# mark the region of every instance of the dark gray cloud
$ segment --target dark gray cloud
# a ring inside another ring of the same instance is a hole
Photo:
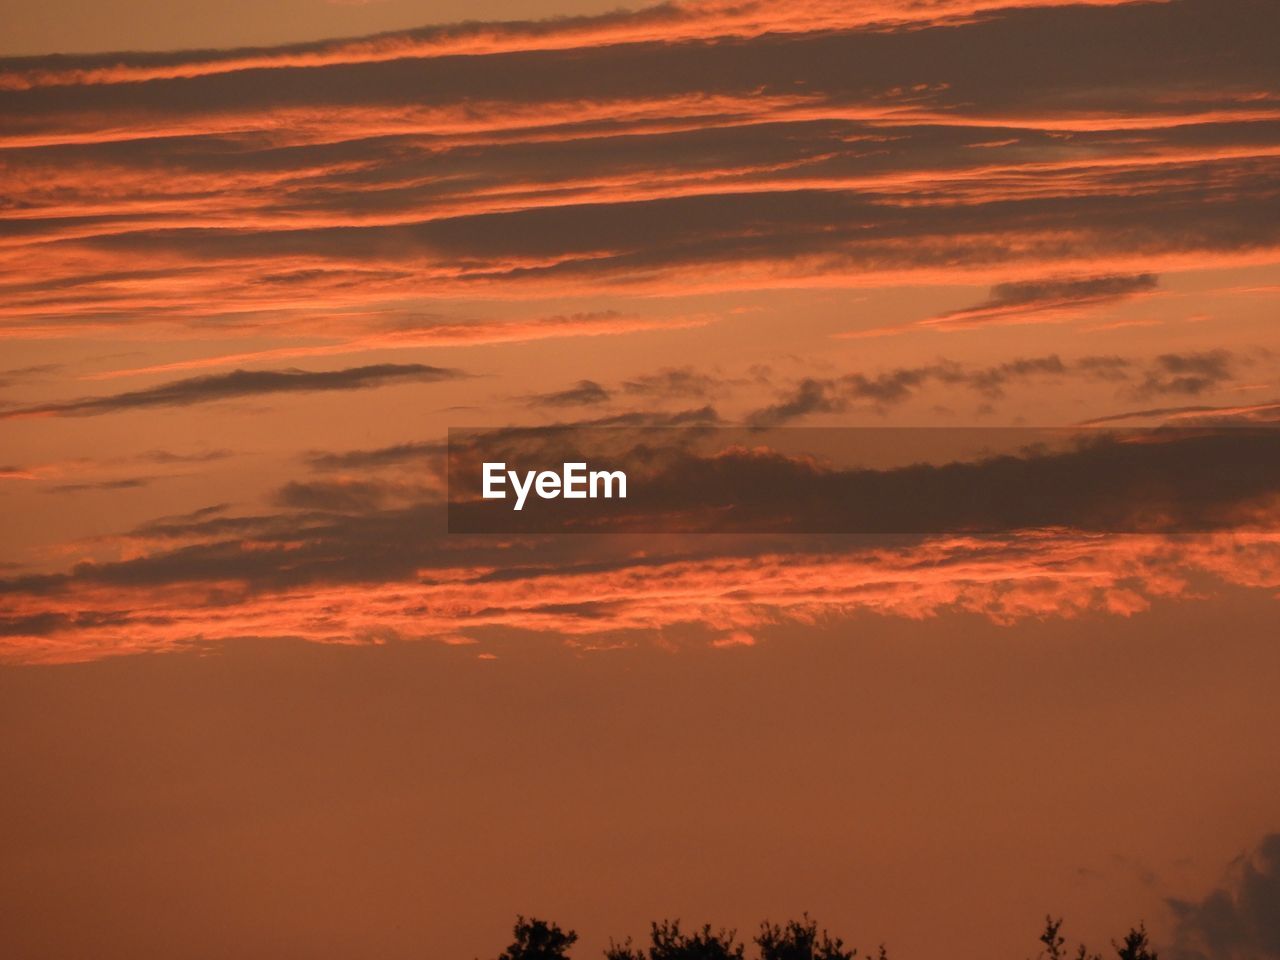
[[[595,381],[584,379],[578,381],[573,387],[560,391],[529,395],[523,398],[528,402],[538,406],[565,407],[591,405],[607,402],[612,397],[611,392]]]
[[[1143,396],[1164,395],[1196,396],[1214,389],[1233,379],[1235,360],[1233,354],[1226,350],[1219,349],[1210,351],[1181,354],[1165,354],[1157,357],[1141,383],[1136,388],[1136,393]]]
[[[995,306],[1015,305],[1020,306],[1051,302],[1073,302],[1115,298],[1136,292],[1154,290],[1158,284],[1158,278],[1152,274],[1136,274],[1010,283],[997,285],[992,291],[992,296],[986,305]]]
[[[1118,301],[1140,294],[1154,291],[1158,286],[1158,278],[1151,273],[1130,275],[1113,275],[1076,278],[1064,278],[1006,283],[994,286],[988,299],[971,307],[941,315],[931,322],[977,323],[1012,316],[1020,316]]]
[[[537,549],[507,551],[502,544],[473,546],[464,554],[444,537],[446,526],[443,505],[424,503],[401,507],[347,511],[289,509],[285,512],[169,520],[142,525],[137,534],[182,544],[174,549],[156,549],[125,561],[83,564],[65,573],[31,575],[0,579],[0,595],[54,593],[84,582],[126,587],[181,583],[206,584],[222,602],[235,602],[236,596],[221,592],[219,582],[246,583],[253,589],[273,589],[319,582],[383,582],[411,577],[419,568],[446,567],[463,555],[497,566],[537,558]],[[261,549],[244,550],[246,539],[255,542]],[[555,555],[571,556],[566,549]]]
[[[916,368],[901,368],[871,377],[858,373],[848,375],[841,379],[842,389],[850,399],[872,401],[878,404],[891,404],[906,400],[927,380],[933,377],[944,379],[964,376],[949,363],[941,363],[935,365]]]
[[[380,448],[337,452],[314,451],[306,455],[306,461],[312,468],[322,470],[391,467],[407,463],[434,462],[439,466],[448,452],[448,443],[441,441],[411,441]],[[634,411],[598,417],[565,421],[538,427],[514,427],[498,432],[525,437],[583,427],[667,427],[704,426],[722,422],[714,406],[705,406],[669,412]]]
[[[179,515],[163,517],[141,524],[132,530],[133,534],[160,541],[179,540],[198,538],[207,540],[214,537],[262,533],[272,531],[279,533],[283,539],[289,525],[299,530],[297,514],[270,514],[226,515],[230,504],[220,504]]]
[[[368,450],[357,450],[338,452],[314,451],[306,455],[307,462],[315,469],[354,469],[382,467],[441,457],[447,448],[441,441],[414,441]]]
[[[962,382],[966,375],[958,365],[945,362],[913,368],[900,368],[874,375],[856,373],[828,379],[807,377],[782,394],[778,401],[747,414],[747,422],[756,426],[778,426],[815,413],[839,413],[848,409],[857,401],[867,401],[880,408],[905,401],[930,379],[939,379],[948,382]]]
[[[790,422],[815,413],[838,413],[848,408],[849,398],[840,392],[840,384],[836,381],[805,377],[793,388],[782,395],[777,402],[755,410],[747,416],[747,423],[758,426],[775,426]]]
[[[225,449],[219,449],[193,453],[178,453],[161,449],[157,449],[140,454],[134,459],[159,465],[191,463],[207,463],[230,458],[234,455],[233,451]]]
[[[1174,943],[1170,953],[1174,960],[1267,960],[1280,957],[1280,834],[1270,834],[1261,841],[1251,855],[1241,857],[1232,867],[1229,881],[1197,902],[1172,899],[1168,902],[1176,918]]]
[[[1132,410],[1082,421],[1083,426],[1109,424],[1128,420],[1172,417],[1187,417],[1196,422],[1229,422],[1233,421],[1254,422],[1274,421],[1280,417],[1280,399],[1240,406],[1189,405]]]
[[[1131,444],[1100,442],[1061,452],[876,470],[834,469],[806,459],[738,446],[717,456],[701,456],[680,445],[655,458],[653,444],[635,446],[639,479],[627,501],[616,501],[598,529],[686,529],[682,516],[696,528],[776,534],[846,530],[917,532],[1008,530],[1048,524],[1100,529],[1142,528],[1143,517],[1198,529],[1231,522],[1239,510],[1280,488],[1280,434],[1236,430],[1163,435],[1167,442]],[[390,501],[406,492],[394,486],[295,483],[281,491],[282,511],[233,516],[221,505],[186,516],[152,521],[134,532],[158,545],[144,554],[116,562],[82,563],[65,572],[0,578],[0,595],[36,596],[67,591],[88,584],[127,587],[188,583],[208,589],[211,602],[234,603],[241,591],[291,588],[312,583],[379,583],[415,578],[430,582],[433,570],[472,566],[496,571],[484,576],[510,579],[669,562],[673,556],[754,556],[761,551],[845,549],[848,543],[807,535],[794,541],[743,538],[727,544],[701,537],[672,541],[669,549],[641,558],[609,537],[508,540],[447,535],[444,504],[419,498],[406,503]],[[536,428],[531,439],[549,449],[559,442],[546,428]],[[650,429],[587,432],[633,439]],[[683,436],[706,436],[702,429],[666,431]],[[522,440],[513,435],[499,442],[506,447]],[[875,430],[858,439],[875,443]]]
[[[1088,431],[1074,438],[1031,429],[972,429],[965,438],[979,450],[1008,451],[882,468],[850,468],[769,448],[771,444],[802,441],[807,431],[756,432],[730,429],[689,436],[649,430],[632,431],[630,449],[618,435],[602,437],[568,431],[529,457],[504,438],[481,437],[472,457],[451,457],[450,529],[456,532],[601,532],[612,530],[653,533],[668,531],[885,534],[1002,533],[1034,527],[1115,532],[1186,532],[1228,529],[1241,522],[1256,522],[1280,491],[1280,429],[1234,427],[1220,430],[1151,430],[1115,435]],[[544,501],[522,514],[479,497],[480,460],[553,464],[566,449],[578,459],[626,470],[629,490],[625,501]],[[814,442],[825,451],[844,450],[856,463],[903,442],[927,440],[928,430],[813,428]]]
[[[734,379],[700,371],[691,366],[663,368],[654,372],[635,376],[611,387],[584,378],[565,390],[529,395],[523,398],[538,406],[564,407],[591,405],[609,401],[619,393],[659,401],[679,399],[704,400],[721,393],[733,386],[751,382],[761,383],[767,381],[762,371],[757,370],[753,379]]]
[[[6,92],[6,104],[27,124],[60,111],[86,107],[107,113],[133,106],[170,114],[231,104],[255,110],[322,103],[357,106],[403,102],[439,105],[468,97],[536,104],[587,91],[599,98],[624,98],[697,89],[715,93],[750,89],[783,90],[800,79],[810,88],[848,97],[918,85],[946,105],[981,103],[997,114],[1012,106],[1046,102],[1066,89],[1082,97],[1084,108],[1127,102],[1163,85],[1185,84],[1188,76],[1220,89],[1233,81],[1259,81],[1276,77],[1266,30],[1277,22],[1274,8],[1263,0],[1186,0],[1170,9],[1159,3],[1115,7],[1014,10],[941,29],[897,32],[819,31],[809,34],[768,34],[740,43],[647,43],[584,45],[565,50],[514,51],[482,57],[399,57],[376,63],[331,62],[304,67],[291,66],[292,48],[255,52],[281,61],[262,69],[131,84],[60,87]],[[157,55],[129,54],[106,57],[53,57],[0,61],[5,71],[106,67],[120,63],[155,64]],[[237,51],[168,54],[172,63],[236,58]],[[562,24],[538,24],[537,32],[558,32]],[[403,40],[420,39],[425,31],[401,33]]]
[[[1055,354],[1040,357],[1018,358],[985,367],[974,368],[946,359],[915,367],[902,367],[873,375],[855,373],[827,379],[807,378],[781,395],[778,401],[750,413],[746,421],[757,426],[776,426],[816,413],[840,413],[859,403],[869,404],[875,410],[907,401],[929,382],[968,389],[990,400],[1001,398],[1010,384],[1044,378],[1054,379],[1074,376],[1097,380],[1126,380],[1133,362],[1125,358],[1112,356],[1085,356],[1068,362]]]
[[[12,385],[23,382],[33,378],[50,375],[62,370],[64,364],[47,364],[31,365],[23,367],[0,370],[0,388],[6,388]]]
[[[1184,186],[1148,183],[1140,193],[1104,183],[1097,192],[1079,196],[1013,197],[1005,201],[902,206],[894,190],[846,192],[805,189],[655,198],[622,202],[545,207],[408,224],[341,227],[312,226],[283,232],[247,226],[235,232],[152,229],[101,235],[80,242],[106,255],[131,257],[165,253],[185,258],[216,257],[239,262],[301,257],[366,261],[371,266],[393,263],[407,270],[424,255],[468,283],[632,276],[650,277],[675,268],[728,263],[800,263],[803,258],[825,258],[827,271],[865,271],[867,263],[890,269],[952,266],[959,259],[972,266],[1049,262],[1065,254],[1061,232],[1071,228],[1075,245],[1096,257],[1144,255],[1153,257],[1196,250],[1245,251],[1280,243],[1280,198],[1269,191],[1272,174],[1255,169],[1230,174],[1241,185],[1238,194],[1204,194]],[[1194,175],[1211,176],[1210,165],[1201,163]],[[86,294],[96,304],[99,294],[93,289]]]
[[[931,378],[953,383],[962,382],[967,376],[958,365],[946,362],[912,368],[900,368],[871,376],[857,373],[827,379],[807,377],[782,394],[776,402],[748,413],[746,421],[753,426],[778,426],[818,413],[838,413],[846,411],[857,401],[866,401],[879,408],[906,401]]]
[[[1076,360],[1074,365],[1078,369],[1088,373],[1099,379],[1108,380],[1122,380],[1127,379],[1129,371],[1134,363],[1128,358],[1112,355],[1096,355],[1082,357]]]
[[[1132,396],[1175,395],[1194,396],[1217,389],[1235,379],[1238,357],[1224,349],[1196,353],[1164,354],[1146,362],[1116,355],[1088,355],[1066,361],[1056,354],[1015,359],[983,367],[968,367],[946,358],[922,366],[897,368],[873,375],[858,373],[829,378],[806,378],[783,393],[776,402],[748,414],[749,424],[775,426],[815,413],[840,413],[864,402],[877,410],[907,401],[929,382],[968,389],[991,401],[1000,399],[1010,385],[1044,379],[1059,380],[1072,377],[1131,385],[1126,392]],[[1209,407],[1169,407],[1144,410],[1093,419],[1086,422],[1098,424],[1138,417],[1216,409]]]
[[[990,398],[998,398],[1002,396],[1006,385],[1011,381],[1041,376],[1060,377],[1067,374],[1072,369],[1056,355],[1035,358],[1017,359],[968,373],[960,373],[951,381],[963,384]],[[1091,366],[1083,368],[1086,372],[1092,370]]]
[[[142,621],[161,622],[163,618],[134,617],[127,614],[96,611],[88,611],[75,615],[49,612],[30,615],[8,616],[0,615],[0,636],[39,636],[62,630],[117,625],[121,626]]]
[[[630,394],[660,398],[708,398],[724,386],[725,381],[716,376],[698,371],[692,367],[686,366],[677,368],[665,368],[650,374],[640,375],[624,381],[621,386],[622,390]]]
[[[205,520],[218,516],[228,510],[232,504],[226,502],[212,504],[181,514],[158,519],[152,522],[157,525],[175,523],[187,523]]]
[[[46,492],[54,494],[61,493],[72,493],[92,491],[102,491],[143,488],[153,482],[157,478],[151,477],[132,477],[126,478],[112,479],[61,484],[49,487]]]
[[[315,481],[295,481],[287,484],[276,493],[274,500],[280,506],[313,511],[327,511],[345,513],[370,511],[379,508],[387,499],[389,492],[383,484],[371,481],[339,481],[335,482]]]
[[[330,371],[305,371],[296,369],[251,371],[242,370],[175,381],[140,390],[0,411],[0,419],[30,416],[90,416],[131,410],[170,406],[184,406],[223,400],[286,393],[302,393],[367,389],[398,383],[439,381],[464,376],[460,371],[418,364],[381,364]]]

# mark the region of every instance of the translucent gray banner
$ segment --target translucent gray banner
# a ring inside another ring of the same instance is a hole
[[[990,533],[1041,528],[1066,528],[1101,532],[1170,533],[1277,527],[1280,516],[1280,428],[1259,426],[1106,430],[1069,428],[753,428],[694,425],[682,427],[559,427],[450,430],[448,527],[452,533],[824,533],[883,534]]]

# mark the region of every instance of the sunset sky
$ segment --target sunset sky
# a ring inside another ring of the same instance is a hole
[[[1047,910],[1067,914],[1067,935],[1101,945],[1141,919],[1173,959],[1280,957],[1280,606],[1280,489],[1241,491],[1242,460],[1194,499],[1232,522],[1214,533],[1109,535],[1065,525],[979,536],[957,530],[888,542],[829,534],[466,535],[446,532],[443,446],[450,427],[1274,427],[1280,419],[1280,5],[1273,0],[762,0],[686,2],[624,11],[592,0],[0,2],[0,8],[0,816],[0,954],[9,957],[487,957],[499,952],[516,913],[547,915],[580,931],[579,958],[667,916],[739,927],[807,911],[864,949],[886,941],[894,958],[1026,958]],[[1095,474],[1087,496],[1135,516],[1151,503]],[[749,463],[735,474],[745,488],[770,482]]]

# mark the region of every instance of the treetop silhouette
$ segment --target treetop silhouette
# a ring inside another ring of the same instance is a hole
[[[736,939],[736,930],[714,930],[709,923],[691,932],[684,932],[678,919],[651,923],[648,948],[634,946],[630,938],[621,944],[612,941],[604,953],[605,960],[745,960],[746,945]],[[841,939],[832,937],[805,913],[802,918],[778,925],[765,921],[752,941],[757,948],[759,960],[857,960],[859,950],[846,947]],[[544,920],[519,916],[513,928],[514,941],[495,960],[569,960],[569,951],[578,939],[577,933]],[[1118,960],[1158,960],[1158,955],[1151,947],[1144,924],[1130,930],[1121,942],[1111,941]],[[1037,960],[1067,960],[1061,920],[1049,916],[1039,940],[1043,947]],[[1081,943],[1074,955],[1074,960],[1103,960],[1101,954],[1091,952]],[[887,950],[882,943],[874,960],[888,960]]]

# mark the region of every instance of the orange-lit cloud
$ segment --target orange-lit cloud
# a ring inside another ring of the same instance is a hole
[[[320,583],[262,591],[233,579],[163,585],[132,582],[128,566],[83,571],[84,583],[73,590],[24,596],[10,589],[3,648],[7,660],[55,662],[184,647],[196,643],[250,636],[294,636],[320,642],[367,643],[387,636],[448,641],[494,629],[551,634],[586,647],[658,640],[670,628],[699,626],[713,644],[743,644],[742,635],[777,623],[829,621],[861,611],[915,619],[963,610],[1010,625],[1024,618],[1076,617],[1089,612],[1129,615],[1145,610],[1154,599],[1209,597],[1224,584],[1272,591],[1280,586],[1280,542],[1274,534],[1230,534],[1183,538],[1138,537],[1098,538],[1048,533],[1002,540],[946,538],[914,547],[717,555],[702,548],[694,559],[653,559],[626,550],[612,562],[529,566],[485,565],[430,567],[395,583]],[[228,542],[219,554],[226,559],[287,561],[289,543]],[[184,552],[178,551],[168,562],[181,570]]]
[[[719,542],[606,536],[561,542],[511,536],[483,543],[443,535],[440,444],[374,407],[382,383],[413,383],[515,423],[569,409],[593,425],[721,423],[729,409],[754,426],[936,409],[958,398],[985,417],[1012,392],[1066,394],[1059,419],[1272,420],[1277,407],[1228,394],[1248,387],[1275,396],[1274,371],[1247,351],[1272,336],[1262,313],[1280,263],[1280,86],[1271,9],[1240,2],[710,2],[535,23],[474,24],[268,49],[37,58],[0,61],[0,340],[26,356],[0,377],[0,429],[23,446],[0,471],[23,519],[24,563],[0,588],[5,656],[18,661],[77,659],[247,635],[355,642],[389,635],[466,642],[493,630],[551,633],[587,646],[654,638],[699,623],[713,644],[746,648],[776,622],[838,618],[858,610],[919,617],[960,609],[1005,622],[1094,611],[1127,616],[1159,597],[1188,599],[1229,585],[1275,590],[1275,540],[1250,528],[1206,538],[1095,538],[1061,529],[989,541],[950,535],[890,549],[813,540]],[[288,429],[259,428],[277,473],[207,480],[155,507],[156,519],[61,511],[83,495],[110,504],[186,466],[138,455],[172,439],[131,436],[105,413],[172,407],[217,432],[220,399],[296,394]],[[909,354],[910,339],[867,335],[967,329],[947,356]],[[485,377],[458,378],[435,351],[473,347]],[[349,401],[331,447],[309,403]],[[80,352],[89,341],[127,341],[129,355],[87,362]],[[1126,342],[1062,347],[1063,332]],[[1176,325],[1173,305],[1213,323]],[[1131,349],[1147,323],[1161,340]]]
[[[1076,284],[1197,264],[1226,266],[1276,262],[1280,97],[1269,54],[1245,19],[1221,18],[1206,4],[995,5],[965,0],[922,4],[692,4],[538,24],[476,25],[270,50],[7,62],[0,153],[10,225],[0,236],[0,337],[35,338],[192,326],[293,342],[263,359],[373,348],[368,319],[437,297],[550,299],[611,288],[657,296],[987,278],[1000,289],[1055,276]],[[1053,304],[992,303],[934,320],[947,328],[1011,318],[1053,318],[1103,300],[1074,291]],[[1072,45],[1104,27],[1125,43]],[[338,342],[298,344],[300,329]],[[1067,50],[1088,50],[1084,67]]]
[[[1005,0],[933,0],[908,6],[885,1],[852,7],[837,0],[729,3],[722,0],[688,0],[631,12],[530,23],[467,24],[350,40],[299,45],[274,51],[231,51],[217,55],[151,56],[101,58],[87,57],[82,65],[52,67],[15,61],[0,76],[0,89],[22,90],[46,86],[89,85],[200,77],[247,70],[313,68],[337,65],[375,63],[405,59],[564,50],[617,44],[751,38],[769,33],[794,33],[863,28],[890,29],[907,27],[917,29],[1016,6],[1047,7],[1080,2],[1106,6],[1138,0],[1036,0],[1016,4]]]

